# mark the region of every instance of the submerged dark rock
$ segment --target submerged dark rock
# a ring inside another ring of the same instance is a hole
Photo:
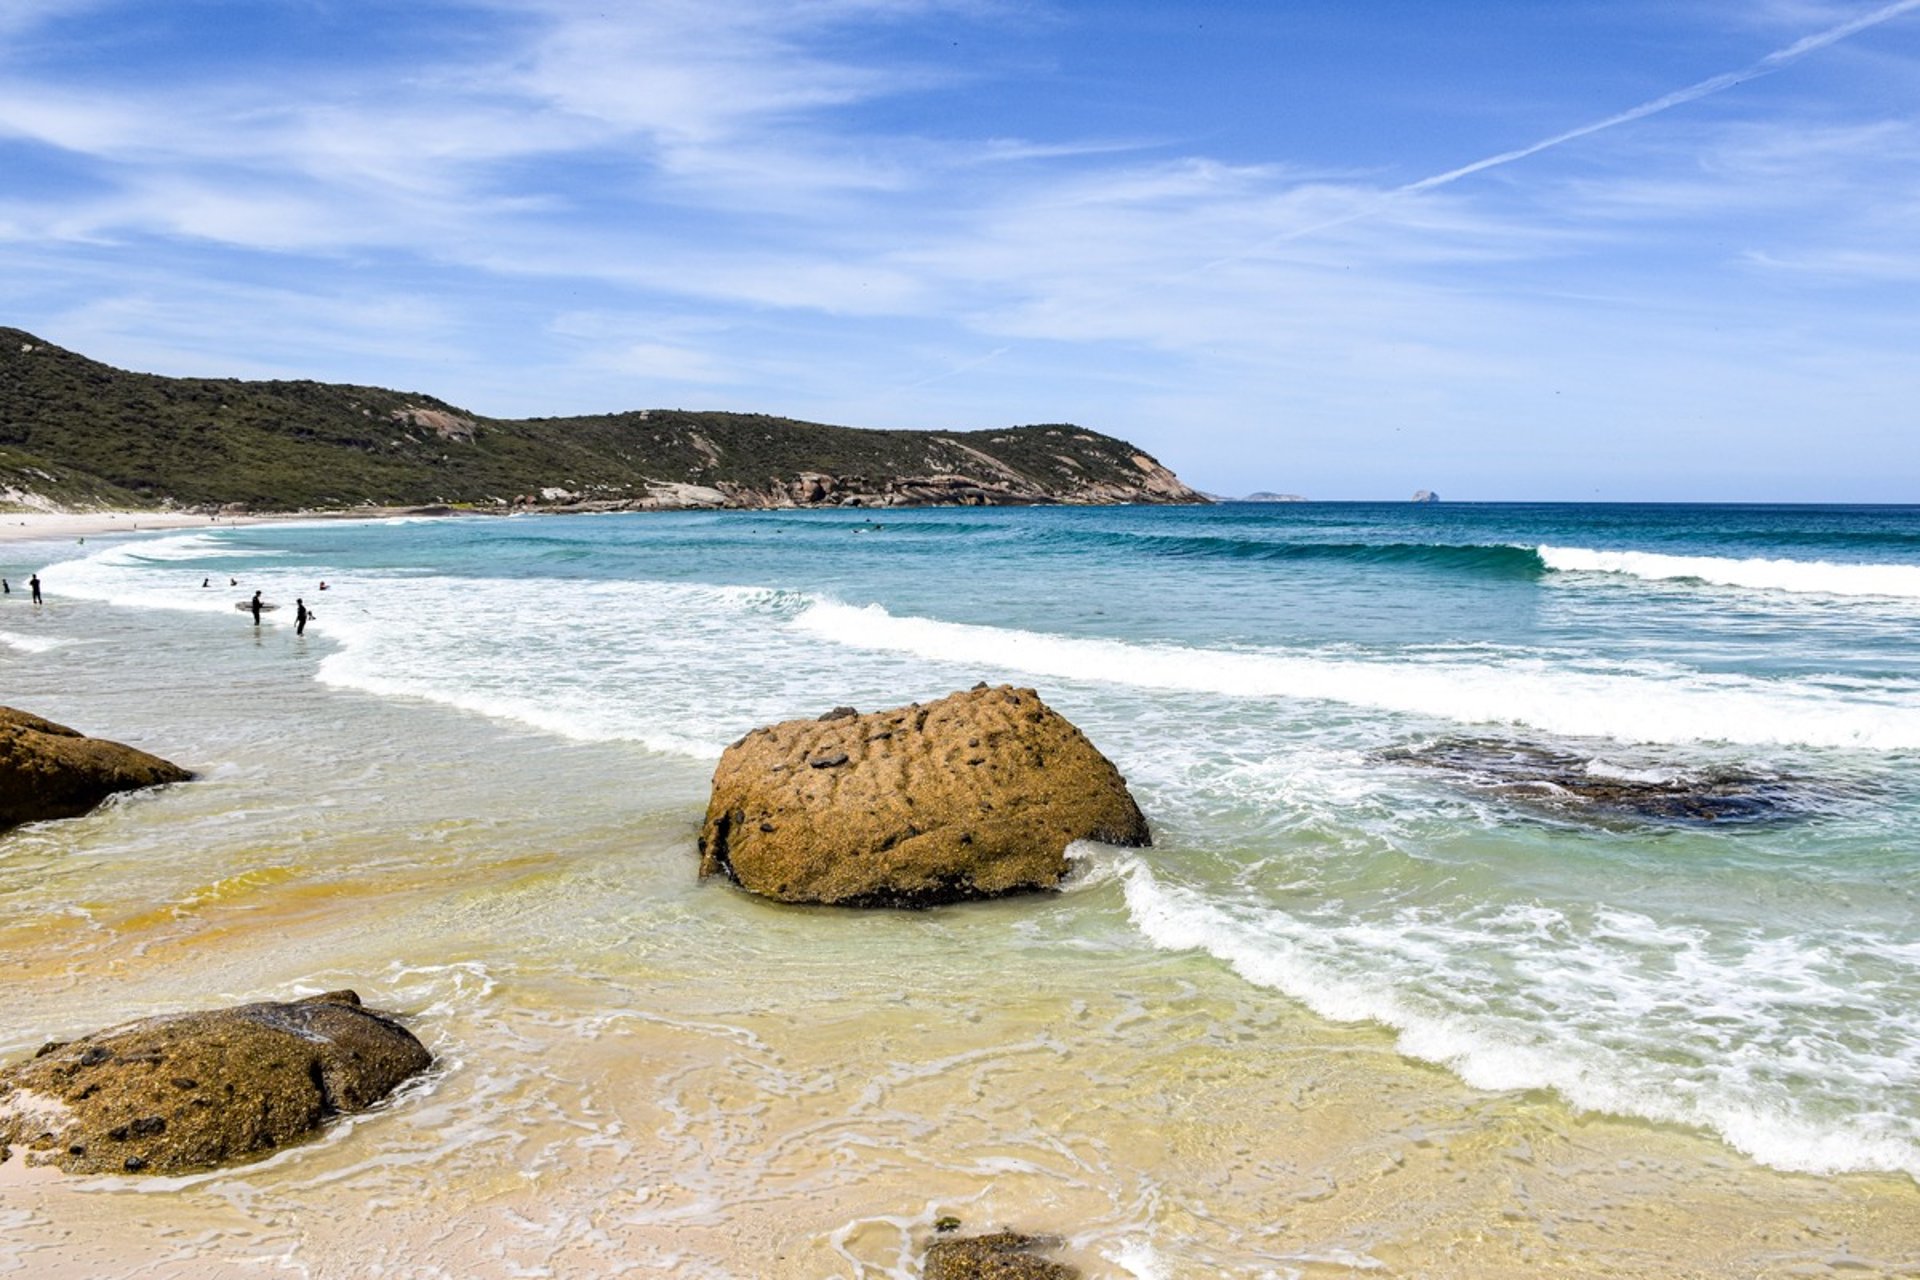
[[[0,830],[34,821],[81,816],[115,793],[188,780],[193,774],[156,756],[118,743],[84,736],[73,729],[12,708],[0,707]]]
[[[178,1174],[252,1159],[307,1136],[336,1115],[366,1110],[432,1063],[431,1056],[415,1037],[387,1015],[363,1007],[353,991],[338,991],[294,1002],[261,1002],[228,1009],[155,1017],[46,1047],[27,1062],[0,1069],[0,1162],[12,1155],[80,1174],[131,1172]]]
[[[938,1240],[927,1248],[923,1274],[926,1280],[1078,1280],[1079,1269],[1044,1258],[1043,1253],[1059,1246],[1059,1240],[1026,1236],[1009,1230],[986,1235]]]
[[[1561,814],[1695,824],[1772,821],[1804,816],[1815,808],[1816,793],[1805,781],[1777,774],[1728,767],[1674,768],[1648,761],[1642,768],[1604,765],[1591,753],[1527,741],[1470,737],[1457,737],[1379,753],[1380,760],[1446,773],[1475,790]]]

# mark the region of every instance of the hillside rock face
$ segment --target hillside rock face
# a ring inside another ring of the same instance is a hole
[[[22,711],[0,707],[0,830],[34,821],[83,815],[113,793],[188,780],[193,774],[160,758],[118,743],[85,737],[74,730]]]
[[[45,1048],[27,1062],[0,1070],[0,1162],[12,1155],[74,1173],[182,1173],[254,1158],[306,1136],[335,1115],[365,1110],[432,1063],[430,1055],[414,1036],[385,1015],[364,1008],[353,991],[338,991],[290,1003],[263,1002],[224,1010],[155,1017]]]
[[[862,715],[849,708],[755,730],[728,748],[717,768],[700,843],[702,877],[723,873],[754,893],[793,903],[919,907],[1056,887],[1068,870],[1065,847],[1078,838],[1135,846],[1151,843],[1146,822],[1115,767],[1069,722],[1046,706],[1033,689],[982,686],[933,702]]]

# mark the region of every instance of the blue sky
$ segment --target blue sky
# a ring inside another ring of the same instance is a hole
[[[676,406],[760,411],[852,425],[954,429],[1068,420],[1133,439],[1203,489],[1399,499],[1424,486],[1456,499],[1920,501],[1920,4],[1811,0],[1022,2],[1018,0],[656,0],[652,3],[0,0],[0,320],[119,366],[176,374],[307,377],[418,389],[498,417]]]

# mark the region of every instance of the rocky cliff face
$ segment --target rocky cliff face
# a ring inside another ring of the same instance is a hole
[[[775,478],[760,486],[721,481],[712,486],[670,482],[654,484],[641,497],[599,496],[556,488],[515,499],[515,507],[580,511],[803,508],[885,508],[947,506],[983,506],[1177,504],[1205,501],[1161,464],[1144,454],[1133,455],[1140,477],[1058,483],[1050,486],[1021,475],[1004,473],[877,476],[804,471],[787,480]]]

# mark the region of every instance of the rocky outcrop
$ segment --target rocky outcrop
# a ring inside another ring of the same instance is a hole
[[[1066,846],[1082,838],[1130,846],[1150,843],[1147,825],[1118,771],[1072,724],[1045,705],[1033,689],[982,686],[933,702],[862,715],[851,708],[755,730],[728,748],[717,768],[700,842],[701,876],[724,874],[755,893],[787,902],[916,907],[1056,887],[1067,873]]]
[[[80,816],[90,810],[111,794],[190,779],[193,774],[160,758],[118,743],[83,736],[74,730],[22,711],[0,707],[0,831],[30,821]]]
[[[151,1018],[42,1049],[34,1059],[0,1070],[0,1161],[11,1156],[77,1173],[181,1173],[251,1159],[308,1136],[333,1116],[367,1109],[432,1063],[418,1039],[386,1015],[363,1008],[355,992],[339,991],[289,1003],[255,1003],[231,1009]]]
[[[1208,501],[1151,458],[1137,454],[1131,459],[1139,474],[1120,479],[1070,476],[1045,485],[1010,471],[982,465],[978,473],[940,473],[879,476],[803,471],[788,479],[776,478],[760,486],[721,480],[710,486],[650,480],[641,495],[580,492],[552,487],[514,499],[513,507],[567,513],[707,509],[842,508],[860,509],[963,506],[1106,505],[1137,503],[1194,503]]]
[[[1043,1252],[1058,1246],[1059,1241],[1026,1236],[1008,1230],[987,1235],[936,1240],[926,1251],[923,1273],[925,1280],[1078,1280],[1079,1269],[1044,1258]]]

